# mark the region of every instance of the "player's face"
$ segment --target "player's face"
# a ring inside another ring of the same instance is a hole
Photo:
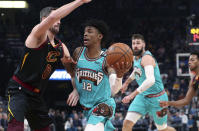
[[[59,33],[60,25],[61,24],[60,20],[59,20],[55,22],[49,30],[54,34],[55,34]]]
[[[193,55],[195,54],[191,55],[190,54],[189,61],[189,67],[191,71],[196,71],[197,67],[198,69],[199,63],[199,57],[198,59],[197,55]]]
[[[141,55],[145,47],[145,44],[143,40],[139,39],[133,39],[132,42],[133,55],[136,56],[137,56]]]
[[[52,26],[49,30],[54,34],[55,34],[59,33],[60,25],[61,24],[60,20],[57,20]],[[51,11],[51,14],[53,11],[55,10]]]
[[[86,26],[88,27],[85,27],[84,34],[84,45],[87,46],[91,45],[92,44],[98,43],[102,40],[101,39],[99,36],[101,35],[98,30],[94,27],[90,26]]]

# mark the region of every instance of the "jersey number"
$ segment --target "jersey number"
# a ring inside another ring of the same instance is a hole
[[[89,83],[83,82],[83,89],[88,91],[92,91],[92,85]]]

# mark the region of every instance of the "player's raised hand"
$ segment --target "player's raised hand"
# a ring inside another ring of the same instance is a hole
[[[160,101],[160,107],[168,107],[169,105],[168,101]]]
[[[79,95],[76,89],[73,89],[73,90],[70,94],[68,98],[67,103],[69,106],[76,106],[77,103],[79,99]]]
[[[80,0],[84,3],[88,3],[92,1],[93,0]]]

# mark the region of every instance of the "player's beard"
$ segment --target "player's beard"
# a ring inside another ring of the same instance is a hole
[[[53,27],[52,27],[49,29],[55,36],[58,32],[59,34],[59,28]]]
[[[140,56],[142,54],[143,50],[143,48],[137,51],[134,51],[133,49],[133,55],[136,56]]]

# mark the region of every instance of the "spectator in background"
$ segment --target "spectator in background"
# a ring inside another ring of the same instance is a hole
[[[0,131],[4,131],[4,129],[2,123],[3,118],[2,117],[2,113],[0,111]]]
[[[194,131],[193,128],[194,124],[194,120],[192,115],[190,114],[189,113],[188,124],[188,130],[190,131]]]
[[[188,118],[186,114],[185,115],[184,111],[181,111],[180,115],[178,116],[181,118],[182,122],[182,126],[181,131],[187,131]]]

